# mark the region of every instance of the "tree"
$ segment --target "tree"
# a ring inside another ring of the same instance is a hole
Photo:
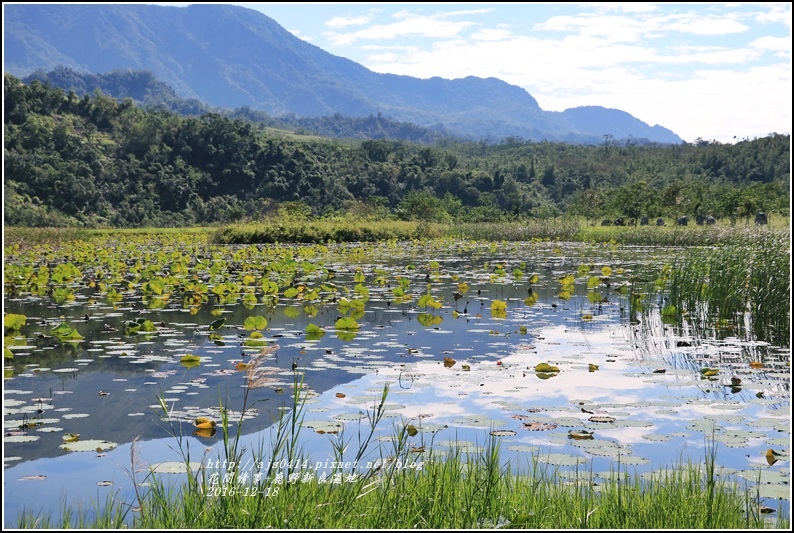
[[[597,218],[602,214],[604,203],[604,197],[600,191],[592,189],[587,189],[577,194],[571,204],[570,210],[573,214],[577,214],[584,217],[589,221]]]
[[[436,197],[427,191],[422,191],[409,191],[398,205],[397,212],[400,217],[405,220],[421,220],[431,222],[447,222],[451,218],[444,208],[442,202]]]

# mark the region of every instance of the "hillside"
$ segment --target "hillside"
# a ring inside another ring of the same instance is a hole
[[[21,80],[28,85],[35,79],[52,87],[63,89],[67,93],[73,91],[80,99],[87,94],[92,97],[97,90],[121,102],[126,98],[131,98],[135,104],[142,107],[164,109],[181,115],[198,117],[207,113],[216,113],[233,118],[243,119],[265,127],[342,139],[395,139],[428,144],[441,141],[462,141],[462,137],[451,135],[442,127],[427,128],[404,122],[398,122],[378,114],[365,117],[351,117],[338,114],[321,117],[299,117],[293,114],[273,116],[264,111],[258,111],[246,106],[232,110],[211,107],[195,99],[186,99],[179,96],[171,87],[157,79],[150,71],[116,71],[100,74],[83,73],[64,67],[59,67],[50,72],[38,70]]]

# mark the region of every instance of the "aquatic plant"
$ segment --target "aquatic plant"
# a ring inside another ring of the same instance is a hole
[[[671,265],[672,269],[662,274],[667,281],[668,301],[663,311],[666,315],[723,328],[761,340],[784,346],[790,346],[790,276],[790,244],[782,235],[763,232],[752,239],[733,241],[712,247],[688,249]]]

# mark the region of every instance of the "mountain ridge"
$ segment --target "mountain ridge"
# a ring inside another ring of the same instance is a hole
[[[395,120],[426,126],[441,124],[450,132],[469,138],[495,140],[512,137],[542,140],[594,143],[609,135],[616,139],[625,137],[672,144],[683,142],[675,133],[659,125],[651,126],[622,111],[592,106],[557,112],[543,111],[528,91],[495,78],[468,77],[450,80],[435,77],[428,79],[372,72],[356,62],[329,53],[291,34],[270,17],[247,7],[211,4],[181,7],[134,4],[92,5],[4,5],[4,71],[22,77],[38,69],[51,70],[60,65],[96,74],[120,69],[149,70],[183,98],[193,98],[219,108],[249,107],[275,115],[292,114],[308,117],[340,114],[359,117],[381,113]]]

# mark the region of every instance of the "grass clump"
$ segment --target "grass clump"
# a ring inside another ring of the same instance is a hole
[[[422,221],[395,221],[355,220],[350,218],[307,220],[296,220],[287,218],[282,220],[272,220],[260,223],[233,225],[219,229],[212,234],[211,240],[218,244],[308,243],[349,242],[374,242],[394,240],[406,240],[434,238],[442,235],[441,225]]]
[[[668,315],[731,330],[734,334],[743,333],[757,339],[784,346],[790,346],[790,243],[783,234],[762,232],[744,239],[737,239],[712,247],[687,249],[667,273],[669,293]]]

